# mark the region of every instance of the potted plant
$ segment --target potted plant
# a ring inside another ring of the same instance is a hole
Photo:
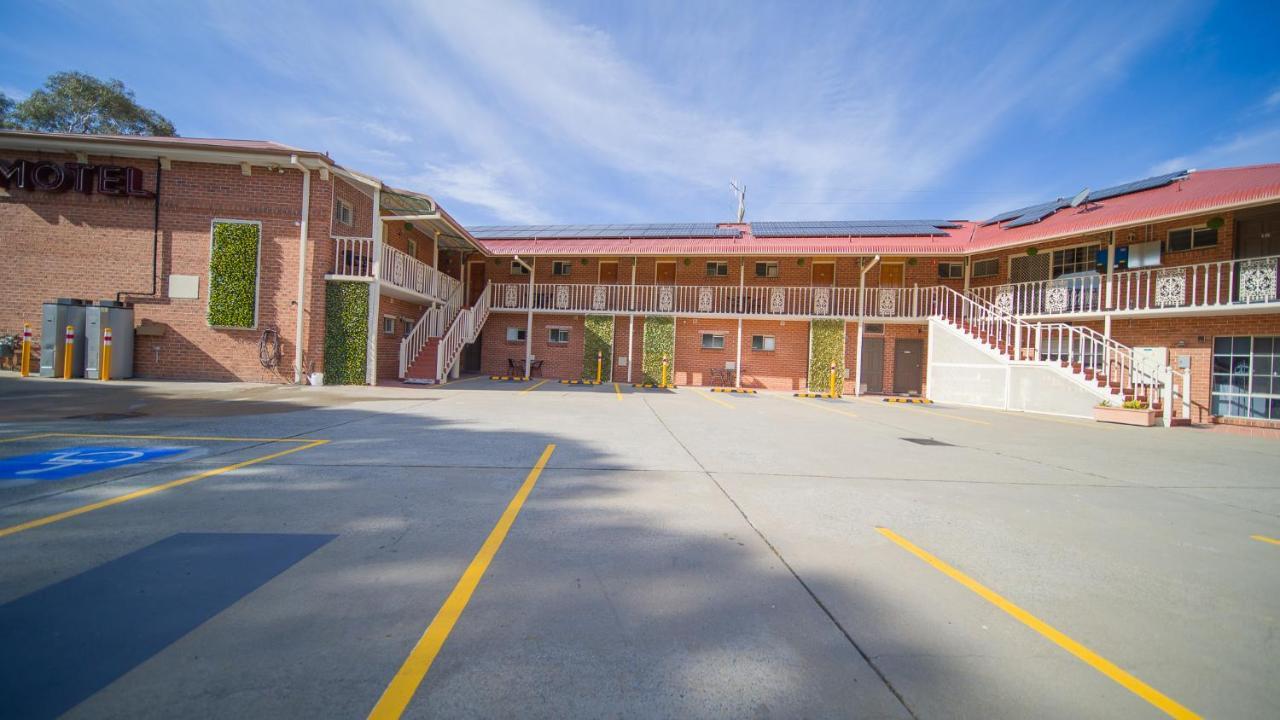
[[[1151,408],[1147,402],[1135,399],[1123,402],[1119,407],[1113,405],[1108,401],[1103,401],[1094,408],[1094,421],[1147,427],[1156,425],[1157,411]]]

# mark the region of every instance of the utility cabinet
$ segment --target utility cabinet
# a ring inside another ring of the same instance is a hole
[[[71,371],[73,377],[82,377],[84,365],[86,307],[90,304],[89,300],[70,298],[60,298],[54,301],[43,303],[43,311],[39,376],[44,377],[62,377],[65,365],[65,336],[67,326],[71,326],[74,337]]]
[[[84,377],[91,379],[100,379],[101,358],[103,343],[103,329],[110,328],[112,332],[112,346],[110,376],[113,380],[132,377],[133,362],[134,312],[132,304],[103,300],[86,309],[86,331]]]

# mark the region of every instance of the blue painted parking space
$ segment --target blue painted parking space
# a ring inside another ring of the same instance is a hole
[[[64,479],[102,470],[156,459],[187,451],[184,447],[118,446],[76,446],[0,459],[0,487]]]
[[[331,541],[333,534],[180,533],[0,606],[0,713],[0,717],[35,719],[57,717]]]

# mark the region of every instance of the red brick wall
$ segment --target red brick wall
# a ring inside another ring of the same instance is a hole
[[[404,335],[403,319],[407,318],[411,325],[419,319],[425,310],[424,306],[412,303],[398,298],[382,295],[379,302],[377,357],[377,379],[382,380],[396,379],[399,374],[399,348]],[[388,315],[396,317],[394,333],[388,334],[383,332],[383,318]]]
[[[536,359],[543,360],[542,377],[550,379],[580,379],[583,367],[584,332],[582,315],[535,315],[533,321],[532,352]],[[506,342],[506,332],[508,327],[526,328],[526,315],[514,313],[494,313],[487,319],[482,340],[482,370],[485,374],[504,375],[508,368],[508,358],[516,360],[518,365],[524,361],[525,342]],[[549,329],[553,326],[570,328],[570,342],[565,345],[548,343]]]
[[[884,324],[884,332],[873,335],[864,332],[864,337],[884,337],[884,349],[882,385],[886,394],[892,394],[897,339],[921,339],[922,395],[927,386],[927,372],[928,328],[927,324],[902,323]],[[849,376],[844,383],[844,392],[849,395],[855,391],[856,364],[859,350],[857,346],[857,322],[848,322],[846,328],[846,365],[849,369]],[[868,382],[867,370],[864,366],[863,384]]]
[[[162,336],[136,338],[135,373],[145,377],[286,382],[292,380],[298,240],[302,177],[297,171],[272,172],[258,167],[246,178],[238,165],[176,162],[162,174],[158,295],[125,295],[135,303],[135,321],[165,326]],[[0,196],[0,241],[9,262],[5,283],[0,284],[0,330],[17,331],[25,320],[38,332],[41,302],[58,297],[112,298],[119,291],[147,292],[151,285],[153,200],[72,193],[37,193],[14,188]],[[210,234],[212,218],[248,220],[262,222],[257,330],[211,329],[206,322]],[[333,189],[313,173],[311,195],[309,279],[304,332],[304,366],[322,367],[323,337],[323,271],[332,261],[332,245],[328,240]],[[281,365],[273,370],[263,368],[258,361],[258,339],[265,328],[276,328],[282,341]],[[169,274],[197,275],[200,279],[199,299],[168,299]],[[155,188],[155,162],[147,160],[93,156],[89,163],[134,166],[145,172],[144,187]],[[74,162],[75,157],[5,152],[2,156]]]
[[[1213,342],[1215,337],[1228,336],[1261,335],[1280,336],[1280,314],[1248,314],[1211,317],[1187,317],[1171,316],[1141,319],[1112,319],[1112,337],[1117,341],[1131,347],[1168,347],[1169,363],[1177,370],[1179,356],[1190,356],[1193,406],[1191,418],[1193,422],[1207,422],[1211,420],[1210,405]],[[1103,322],[1078,323],[1102,332]],[[1180,415],[1180,401],[1175,401],[1175,410]]]
[[[803,389],[806,382],[809,350],[809,322],[804,320],[771,321],[761,320],[744,320],[742,330],[742,386],[750,388],[797,391]],[[712,386],[712,370],[723,369],[726,362],[737,362],[737,319],[677,318],[674,380],[677,385]],[[775,339],[775,351],[756,351],[751,349],[752,335],[772,335]],[[725,349],[705,349],[701,347],[702,333],[724,334]]]

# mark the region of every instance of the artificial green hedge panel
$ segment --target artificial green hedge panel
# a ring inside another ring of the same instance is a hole
[[[643,334],[642,382],[656,384],[660,383],[662,378],[662,358],[664,354],[668,357],[668,382],[671,383],[674,363],[675,319],[670,316],[647,316],[644,323]]]
[[[602,370],[602,380],[611,380],[612,350],[614,327],[614,316],[607,316],[587,315],[584,322],[584,349],[582,379],[594,381],[596,377],[597,357],[598,352],[603,353]]]
[[[361,282],[329,282],[326,286],[324,371],[326,384],[363,384],[366,379],[369,285]]]
[[[260,228],[257,224],[241,223],[214,223],[210,267],[207,320],[212,327],[253,328],[256,324],[256,294],[260,237]]]
[[[830,386],[829,377],[831,362],[836,362],[836,390],[841,393],[844,374],[845,328],[845,320],[833,319],[812,320],[808,386],[811,392],[827,392]]]

